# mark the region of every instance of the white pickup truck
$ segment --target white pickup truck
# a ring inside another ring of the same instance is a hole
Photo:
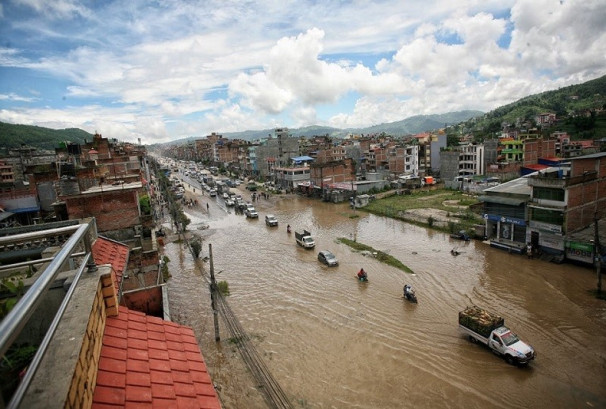
[[[296,243],[305,248],[310,249],[315,247],[315,242],[309,231],[305,230],[301,231],[296,231],[295,234]]]
[[[535,358],[535,352],[533,348],[519,339],[516,334],[504,325],[504,319],[501,317],[476,306],[468,307],[463,311],[459,312],[459,326],[463,333],[467,334],[471,342],[480,342],[490,348],[498,355],[504,357],[507,362],[511,364],[516,364],[525,365]]]

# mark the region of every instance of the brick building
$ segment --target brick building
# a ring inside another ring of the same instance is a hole
[[[562,254],[566,251],[568,236],[591,225],[595,219],[600,219],[606,216],[606,152],[570,158],[570,168],[550,168],[531,175],[528,179],[529,185],[532,189],[531,200],[528,205],[529,212],[528,216],[529,224],[528,235],[533,245],[547,252]]]
[[[139,198],[147,193],[141,181],[127,184],[111,185],[104,185],[91,188],[85,191],[64,194],[59,197],[65,204],[69,219],[80,219],[90,217],[97,217],[98,230],[109,234],[126,229],[134,230],[135,226],[141,225],[141,211],[139,205]]]

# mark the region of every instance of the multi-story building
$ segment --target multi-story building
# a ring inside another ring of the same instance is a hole
[[[276,166],[274,169],[274,181],[276,185],[283,189],[297,189],[298,185],[302,183],[310,184],[311,169],[309,165],[313,162],[313,158],[306,156],[302,156],[300,157],[291,157],[291,166]]]
[[[15,181],[15,177],[13,167],[12,165],[8,164],[4,161],[0,161],[0,184],[3,185],[7,185],[7,184],[11,186],[13,185]]]
[[[459,176],[466,176],[481,175],[485,174],[484,145],[482,144],[467,144],[458,146],[459,156]]]
[[[431,170],[432,146],[431,142],[432,138],[432,133],[423,133],[412,136],[418,143],[418,159],[419,175],[423,176]]]
[[[446,134],[444,130],[440,130],[436,133],[432,134],[430,141],[430,164],[431,170],[433,175],[439,174],[441,167],[440,152],[447,147],[447,138]]]
[[[522,163],[523,159],[523,144],[524,144],[523,140],[511,138],[500,138],[498,147],[497,148],[497,163]]]
[[[316,186],[322,189],[326,186],[337,183],[350,183],[356,180],[354,167],[352,158],[344,158],[340,160],[330,161],[315,161],[310,164],[310,181],[312,186]]]
[[[570,168],[551,168],[537,172],[528,178],[529,185],[532,189],[528,218],[529,222],[528,240],[536,247],[546,252],[569,256],[572,250],[567,241],[569,235],[585,228],[606,215],[606,153],[597,153],[570,159]]]
[[[388,168],[393,175],[416,175],[419,173],[418,156],[418,145],[407,145],[409,146],[391,148],[388,153]]]
[[[207,163],[215,165],[219,160],[216,148],[217,143],[219,140],[223,140],[223,136],[213,132],[211,134],[206,136],[205,139],[199,139],[195,140],[194,144],[195,148],[195,160],[201,161]]]
[[[523,148],[523,166],[536,165],[540,158],[553,158],[556,154],[556,146],[557,142],[555,139],[529,138],[524,141]]]
[[[287,128],[276,128],[274,131],[275,137],[271,137],[262,142],[256,149],[256,161],[259,175],[263,178],[275,179],[275,175],[272,174],[271,167],[274,166],[277,168],[288,166],[291,158],[299,156],[299,142],[298,138],[292,137],[289,133]]]
[[[217,157],[219,164],[224,167],[234,171],[241,171],[246,169],[248,146],[250,146],[250,142],[239,140],[219,139],[215,145]]]
[[[440,152],[441,160],[440,176],[446,181],[451,181],[458,177],[468,177],[485,174],[486,170],[485,150],[483,144],[466,143]]]

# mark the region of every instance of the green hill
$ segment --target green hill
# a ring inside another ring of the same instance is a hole
[[[26,145],[40,149],[53,150],[62,142],[67,141],[81,144],[87,141],[92,141],[93,135],[87,132],[77,128],[73,128],[58,130],[36,126],[24,125],[18,125],[0,122],[0,139],[2,147],[10,149],[17,148]]]
[[[503,124],[510,124],[514,125],[526,122],[533,123],[536,116],[541,113],[555,113],[559,121],[556,125],[543,130],[548,133],[557,130],[566,131],[574,138],[578,139],[582,138],[593,139],[606,137],[606,118],[601,111],[606,109],[606,76],[580,84],[570,86],[525,97],[515,102],[498,108],[483,115],[460,124],[460,132],[470,131],[477,135],[491,136],[500,131]],[[584,116],[589,111],[595,112],[592,116]]]

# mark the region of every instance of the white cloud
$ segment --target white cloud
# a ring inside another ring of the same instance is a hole
[[[90,14],[89,10],[85,7],[81,5],[79,1],[71,0],[55,0],[51,1],[41,0],[14,0],[15,4],[31,8],[36,12],[50,18],[65,18],[79,16],[89,16]]]
[[[10,67],[59,81],[51,97],[35,80],[30,88],[17,90],[0,81],[0,120],[19,123],[49,123],[87,128],[94,126],[107,137],[167,140],[186,136],[282,126],[292,127],[324,123],[342,127],[357,127],[400,120],[413,115],[464,109],[489,110],[532,93],[593,79],[606,73],[606,29],[606,5],[598,0],[512,0],[412,1],[388,0],[377,2],[276,2],[272,0],[246,3],[209,0],[203,4],[179,1],[150,3],[144,0],[125,2],[102,2],[13,0],[10,7],[0,8],[0,36],[8,39],[0,50],[0,70]],[[63,95],[72,106],[65,108],[36,106],[37,101],[59,101]],[[10,18],[14,7],[35,12],[20,19]],[[353,110],[326,117],[324,112],[335,112],[334,106],[354,106]],[[512,33],[509,46],[500,46],[498,41]],[[342,103],[353,95],[360,95],[357,101]]]
[[[229,84],[230,95],[235,98],[241,97],[241,103],[246,106],[252,109],[258,109],[264,112],[272,114],[276,114],[282,111],[287,107],[288,103],[292,101],[293,97],[292,93],[288,90],[280,87],[269,79],[267,75],[263,72],[259,72],[251,75],[241,74],[233,81]]]
[[[573,0],[564,2],[544,0],[519,0],[512,9],[511,14],[515,27],[512,35],[511,52],[520,55],[522,64],[534,66],[537,71],[551,71],[554,78],[571,76],[582,82],[603,73],[606,60],[606,32],[603,25],[606,20],[606,5],[602,2]],[[579,71],[585,72],[579,76]]]
[[[5,101],[26,102],[32,102],[36,100],[37,100],[37,98],[27,97],[22,96],[12,93],[8,93],[10,94],[0,94],[0,101],[4,100]]]

